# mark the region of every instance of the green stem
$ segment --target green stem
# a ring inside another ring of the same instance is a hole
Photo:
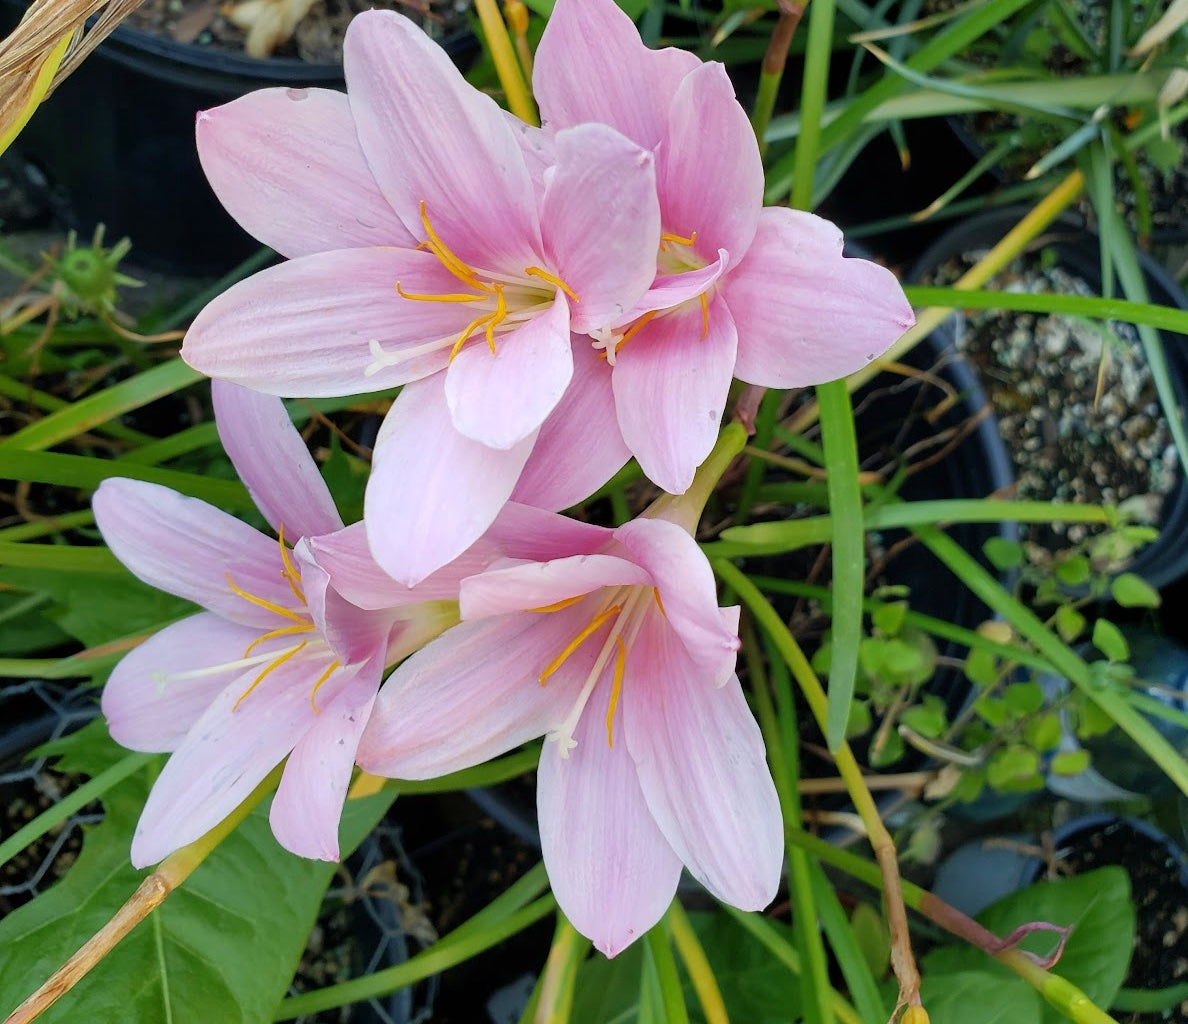
[[[645,940],[658,984],[664,1015],[665,1024],[689,1024],[689,1018],[676,961],[664,923],[662,920],[645,934]]]
[[[590,947],[590,942],[579,933],[558,910],[555,933],[542,976],[539,996],[531,1019],[542,1024],[568,1024],[572,1012],[576,978],[579,967]]]
[[[729,1024],[729,1016],[714,973],[704,950],[678,898],[674,900],[666,913],[665,920],[673,941],[689,976],[707,1024]]]
[[[815,168],[822,149],[822,124],[827,96],[829,68],[832,49],[835,0],[814,0],[809,21],[805,66],[800,107],[800,119],[801,129],[794,153],[792,187],[789,202],[794,208],[808,210],[812,207]]]
[[[495,0],[475,0],[475,4],[490,51],[511,112],[523,121],[531,125],[539,125],[538,114],[523,77],[507,27],[499,11]]]
[[[795,3],[790,0],[780,0],[778,7],[778,18],[761,65],[758,85],[752,111],[751,122],[762,158],[767,152],[766,131],[771,119],[785,68],[790,45],[808,2]]]
[[[641,516],[647,518],[662,518],[674,523],[694,535],[705,505],[725,471],[745,447],[747,438],[746,430],[739,422],[731,422],[723,428],[713,449],[698,469],[691,485],[683,495],[665,495],[655,501]]]

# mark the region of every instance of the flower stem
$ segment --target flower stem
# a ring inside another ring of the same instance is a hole
[[[542,976],[540,992],[531,1020],[536,1024],[568,1024],[572,1011],[577,971],[591,944],[579,934],[559,910],[556,929]]]
[[[29,1024],[69,991],[129,933],[167,898],[242,821],[259,802],[276,787],[282,769],[278,765],[231,814],[199,839],[171,854],[144,881],[113,917],[60,968],[7,1018],[4,1024]]]
[[[765,154],[767,147],[765,136],[773,111],[785,68],[790,45],[808,2],[798,3],[793,0],[778,0],[778,18],[761,65],[759,80],[751,116],[751,122],[762,158]]]
[[[707,1024],[729,1024],[729,1016],[712,967],[678,897],[673,902],[666,913],[665,920],[674,944],[689,976]]]
[[[690,487],[681,495],[664,495],[658,499],[641,515],[645,518],[663,518],[684,528],[690,535],[694,535],[704,507],[725,471],[746,446],[747,434],[746,429],[741,423],[731,422],[723,428],[713,449],[698,469]]]
[[[510,112],[530,125],[539,125],[538,114],[523,77],[507,27],[498,9],[496,0],[476,0],[475,4],[499,79],[503,87]]]

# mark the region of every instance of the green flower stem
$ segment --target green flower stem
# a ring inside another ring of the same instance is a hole
[[[713,449],[698,469],[688,490],[682,495],[665,494],[654,502],[641,516],[647,518],[662,517],[681,526],[693,536],[705,505],[725,471],[745,447],[747,438],[746,430],[739,422],[731,422],[723,428]]]
[[[901,882],[902,894],[907,905],[952,934],[969,942],[1003,964],[1034,988],[1058,1011],[1079,1024],[1116,1024],[1113,1018],[1098,1008],[1083,992],[1066,980],[1042,968],[1017,949],[1003,950],[1001,939],[970,918],[922,888],[909,882]],[[798,831],[790,838],[793,843],[818,859],[878,889],[884,888],[884,878],[878,867],[863,858],[802,831]]]
[[[953,285],[954,290],[972,291],[983,287],[1015,258],[1072,203],[1085,186],[1084,175],[1078,170],[1071,173],[1056,186],[997,244]],[[951,308],[929,307],[920,312],[915,326],[908,331],[877,360],[846,378],[846,385],[852,392],[876,376],[883,362],[899,360],[919,342],[943,323],[951,314]],[[815,403],[810,403],[785,426],[797,433],[801,433],[819,418],[819,410]]]
[[[766,135],[785,68],[791,42],[809,0],[797,3],[792,0],[778,0],[778,18],[760,67],[760,75],[751,117],[751,122],[762,158],[767,151]]]
[[[911,949],[895,845],[881,818],[870,790],[867,786],[860,767],[848,744],[844,740],[833,753],[839,773],[845,782],[848,794],[862,820],[883,876],[887,916],[892,948],[892,967],[899,985],[897,1006],[918,1005],[920,978]],[[765,597],[738,567],[722,559],[714,559],[711,563],[715,573],[738,595],[767,635],[792,673],[821,729],[825,730],[828,717],[828,699],[823,687],[795,639]]]
[[[707,1024],[730,1024],[727,1010],[711,965],[701,944],[678,897],[673,902],[666,913],[665,920],[670,935],[692,984]]]
[[[538,114],[523,77],[507,27],[498,9],[496,0],[475,0],[475,5],[495,66],[498,77],[503,87],[510,112],[530,125],[539,125]]]
[[[832,51],[835,0],[815,0],[809,19],[805,69],[803,75],[800,108],[800,130],[793,156],[792,186],[789,202],[792,207],[808,211],[812,206],[815,168],[822,150],[822,125],[827,96],[829,68]]]
[[[667,930],[663,920],[648,931],[644,938],[646,945],[645,970],[652,969],[658,988],[665,1024],[690,1024],[679,973]]]
[[[568,1024],[571,1017],[578,970],[590,947],[590,942],[578,933],[559,910],[554,937],[541,979],[539,994],[535,998],[531,1018],[525,1014],[525,1024],[536,1022],[540,1024]]]
[[[116,914],[57,971],[12,1013],[4,1024],[29,1024],[72,988],[130,932],[166,899],[206,858],[276,786],[283,768],[279,764],[230,815],[199,839],[171,854],[143,882]]]

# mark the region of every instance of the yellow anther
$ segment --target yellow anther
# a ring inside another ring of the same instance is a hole
[[[232,591],[238,596],[259,607],[266,609],[292,621],[304,624],[307,620],[301,615],[291,610],[251,594],[243,590],[236,585],[228,572],[225,576]]]
[[[232,712],[236,711],[240,705],[269,674],[291,659],[308,645],[305,641],[284,653],[268,665],[236,701],[232,708]]]
[[[315,714],[321,714],[320,710],[316,705],[315,699],[318,691],[336,669],[340,667],[341,663],[336,660],[325,670],[315,683],[310,695],[310,705]]]
[[[316,627],[310,622],[305,624],[279,628],[263,634],[250,643],[245,650],[242,656],[245,660],[250,656],[252,651],[261,644],[269,640],[279,637],[313,631]]]
[[[475,319],[460,333],[451,350],[448,360],[449,364],[453,361],[461,350],[465,343],[475,331],[483,327],[493,318],[495,314],[491,313]]]
[[[572,654],[609,619],[618,614],[621,609],[622,605],[613,605],[597,616],[583,629],[545,669],[538,678],[542,686],[546,683],[547,679],[559,669]]]
[[[667,616],[658,586],[652,588],[655,601],[662,615],[667,619]]]
[[[575,302],[580,302],[579,298],[574,292],[563,280],[539,267],[533,266],[525,268],[524,274],[540,278],[554,285],[559,288]]]
[[[653,310],[645,313],[639,317],[623,335],[616,347],[616,351],[620,350],[635,336],[657,315],[658,311]]]
[[[581,601],[588,595],[583,594],[561,600],[552,604],[540,607],[528,609],[528,611],[542,613],[554,612],[571,606]]]
[[[467,285],[488,293],[494,290],[479,281],[475,270],[467,265],[450,250],[435,232],[428,217],[425,200],[419,203],[420,215],[428,237],[424,245],[433,253],[450,273]]]
[[[626,656],[626,650],[622,637],[616,637],[617,648],[615,666],[613,676],[612,689],[606,719],[606,725],[608,741],[608,746],[613,748],[613,718],[621,691],[624,675]]]
[[[704,291],[699,297],[702,315],[702,332],[699,340],[705,340],[708,334],[709,324],[709,315],[708,300]]]
[[[494,339],[494,328],[506,318],[507,307],[502,284],[495,284],[497,300],[497,306],[487,323],[485,331],[487,341],[491,354],[495,355],[496,349]]]
[[[284,526],[282,522],[278,528],[278,541],[284,569],[282,573],[296,597],[300,600],[302,604],[306,604],[306,599],[300,587],[300,574],[291,561],[284,537]]]
[[[482,301],[488,296],[456,293],[448,293],[435,295],[414,293],[404,291],[399,281],[396,281],[396,290],[401,297],[409,300],[454,303],[466,303]]]
[[[681,244],[691,246],[696,243],[697,236],[697,232],[693,231],[689,237],[685,237],[670,233],[662,233],[660,239],[662,248],[665,243]]]

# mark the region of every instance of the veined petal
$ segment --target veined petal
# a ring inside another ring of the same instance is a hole
[[[358,764],[373,774],[406,779],[432,778],[484,762],[540,735],[560,721],[577,694],[573,686],[555,677],[542,687],[537,675],[573,638],[576,632],[573,616],[560,613],[536,615],[521,613],[459,624],[405,661],[384,684],[358,751]],[[596,653],[586,644],[569,659],[574,671],[589,670]]]
[[[619,321],[647,291],[655,276],[657,250],[660,240],[660,213],[653,156],[610,127],[600,124],[585,124],[558,132],[555,138],[556,164],[548,176],[540,215],[547,248],[559,275],[581,300],[571,306],[572,329],[578,335]]]
[[[407,585],[417,584],[464,552],[491,525],[512,490],[535,441],[535,433],[506,451],[495,450],[461,435],[453,426],[445,403],[443,379],[439,375],[405,386],[383,424],[375,447],[372,471],[365,495],[365,519],[369,543],[377,563],[396,580]]]
[[[560,510],[581,502],[610,479],[631,457],[616,420],[610,368],[604,359],[598,359],[586,339],[579,339],[573,350],[574,371],[568,388],[542,427],[536,443],[512,494],[512,500],[544,509]]]
[[[503,111],[505,120],[519,143],[531,178],[539,196],[543,194],[545,172],[555,164],[553,134],[535,126],[527,124],[509,112]]]
[[[607,547],[612,539],[612,531],[604,527],[589,524],[524,504],[509,502],[501,511],[485,537],[504,557],[524,560],[543,561],[579,554],[593,554]]]
[[[333,657],[325,652],[304,657],[298,655],[277,666],[235,711],[233,706],[260,675],[256,667],[230,683],[195,723],[154,784],[132,841],[131,860],[139,868],[156,862],[206,833],[239,805],[315,723],[316,716],[309,701],[312,688]],[[330,676],[318,694],[327,705],[340,689],[342,680]]]
[[[320,715],[296,745],[287,762],[270,810],[270,824],[280,845],[300,856],[330,861],[339,861],[339,827],[360,736],[369,718],[380,682],[383,661],[377,658],[364,664],[339,671],[349,678],[333,701],[322,707]]]
[[[260,636],[260,629],[229,622],[206,611],[167,626],[130,651],[114,668],[104,688],[101,706],[113,738],[124,747],[139,751],[164,752],[176,750],[193,724],[223,689],[243,671],[236,665],[247,646]],[[200,674],[202,669],[232,663],[231,669]]]
[[[614,326],[624,326],[645,313],[655,310],[665,310],[697,298],[706,293],[724,273],[730,261],[730,254],[724,249],[719,251],[716,259],[702,268],[681,273],[657,277],[648,291],[636,304],[626,317]]]
[[[307,542],[303,538],[293,550],[293,560],[299,567],[303,590],[309,611],[318,632],[343,665],[356,665],[383,653],[393,622],[393,609],[365,610],[349,602],[331,586],[330,574],[314,559]]]
[[[729,252],[732,266],[739,263],[753,240],[763,202],[764,174],[752,126],[734,94],[733,87],[721,63],[703,64],[682,80],[669,113],[668,135],[659,155],[658,178],[664,231],[687,237],[698,233],[693,249],[707,256],[723,248]]]
[[[561,910],[579,932],[589,937],[606,957],[615,956],[660,920],[676,892],[682,864],[655,823],[643,797],[632,760],[622,740],[609,747],[602,714],[584,713],[575,734],[578,743],[563,759],[556,743],[545,743],[538,771],[538,813],[543,854],[551,885]],[[595,701],[608,695],[595,692]]]
[[[656,148],[665,132],[667,110],[683,77],[701,64],[692,53],[674,48],[651,50],[644,46],[631,19],[611,0],[557,0],[535,55],[533,87],[546,127],[556,130],[587,122],[606,123],[645,148]]]
[[[754,241],[743,262],[729,275],[722,293],[737,325],[739,341],[735,375],[746,382],[777,388],[799,387],[842,378],[877,358],[916,321],[897,279],[885,268],[865,260],[842,257],[842,233],[831,223],[808,213],[781,208],[764,209]]]
[[[307,397],[333,396],[386,388],[431,374],[445,367],[454,339],[475,316],[469,303],[410,300],[397,293],[397,283],[406,292],[425,296],[459,292],[459,283],[431,253],[409,249],[377,248],[325,252],[295,259],[260,272],[228,289],[205,307],[187,333],[181,355],[194,369],[268,394]]]
[[[569,598],[590,593],[603,587],[635,584],[648,586],[651,581],[648,573],[638,565],[619,557],[600,554],[584,554],[542,562],[531,562],[501,568],[497,567],[462,582],[460,606],[463,619],[474,619],[545,607]]]
[[[715,687],[721,686],[732,676],[740,643],[737,630],[738,608],[726,619],[718,606],[715,580],[707,559],[692,537],[680,526],[658,519],[637,519],[615,529],[615,537],[650,576],[658,589],[668,624],[676,632],[693,662],[700,666]]]
[[[434,229],[453,253],[471,266],[494,271],[519,271],[538,262],[542,247],[532,183],[520,144],[493,100],[468,84],[442,49],[402,15],[387,11],[368,11],[352,19],[344,44],[344,67],[358,138],[381,190],[415,237],[425,239],[420,210],[422,201]]]
[[[220,440],[257,507],[275,530],[284,526],[290,541],[342,529],[342,522],[330,493],[303,441],[280,400],[216,379],[211,385],[213,403]]]
[[[729,312],[714,296],[708,306],[708,328],[703,327],[703,312],[695,306],[653,319],[620,351],[612,379],[619,425],[625,441],[650,479],[670,493],[681,494],[690,486],[697,466],[706,458],[716,440],[729,389],[736,353],[737,337]]]
[[[414,247],[418,244],[380,192],[359,146],[347,96],[327,89],[260,88],[217,108],[198,112],[196,126],[198,155],[213,190],[233,218],[259,241],[289,258],[338,249],[387,245]]]
[[[778,888],[782,868],[783,836],[779,805],[760,734],[736,678],[717,690],[698,678],[700,671],[672,632],[653,621],[637,638],[623,689],[625,737],[649,809],[666,840],[695,877],[718,899],[745,910],[760,910],[770,904]]]
[[[232,622],[274,628],[277,615],[235,594],[228,577],[243,591],[259,599],[287,608],[296,602],[293,593],[281,575],[282,565],[277,543],[232,516],[201,501],[154,484],[122,478],[109,478],[100,485],[92,501],[97,524],[114,555],[138,578],[156,588],[194,602]]]
[[[478,337],[460,352],[445,373],[445,396],[454,427],[461,435],[491,448],[508,450],[536,432],[567,390],[573,368],[569,327],[569,310],[560,294],[552,304],[512,331],[495,337],[495,353]]]

